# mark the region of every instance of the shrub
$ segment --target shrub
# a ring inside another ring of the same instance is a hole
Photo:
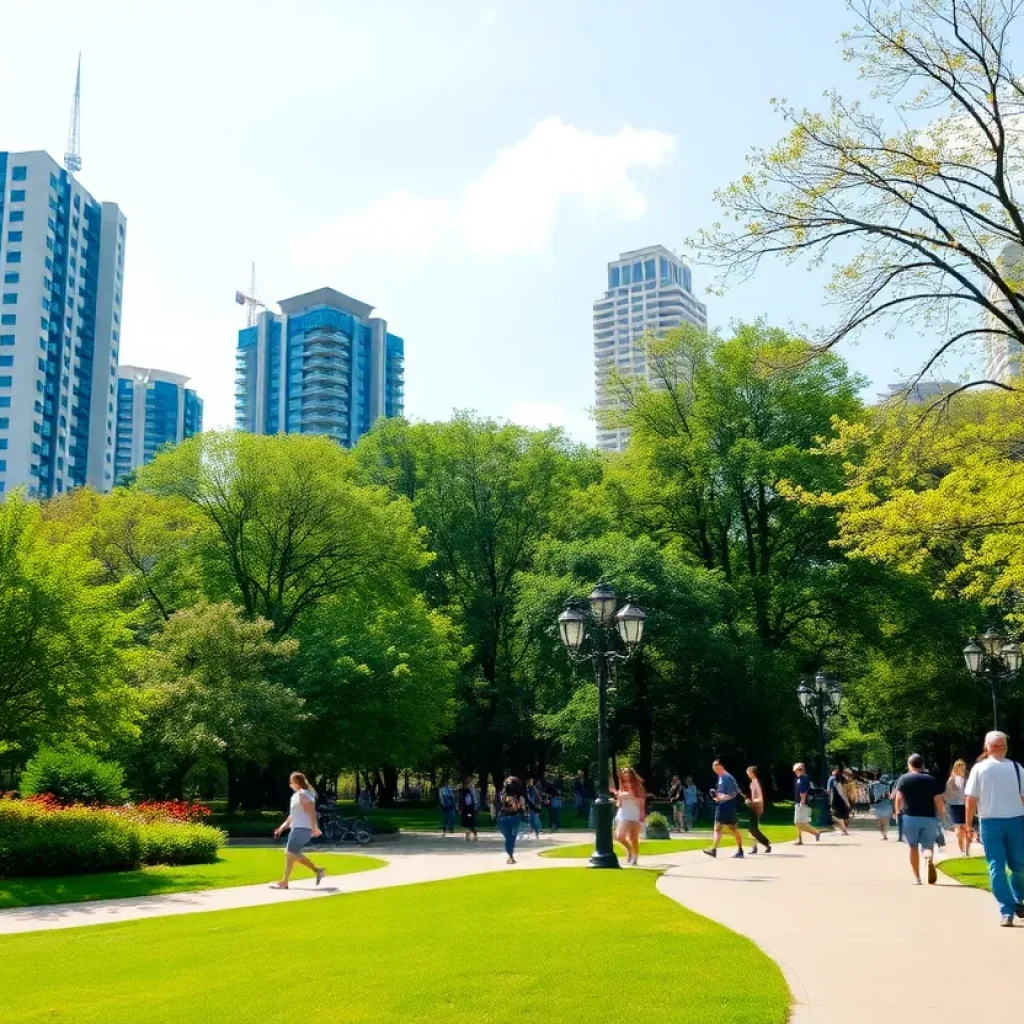
[[[0,877],[25,876],[47,876],[136,869],[141,862],[141,841],[138,824],[110,810],[82,807],[52,808],[42,801],[2,800],[0,804]]]
[[[650,812],[646,818],[646,833],[647,837],[656,839],[663,838],[669,838],[669,823],[665,816],[658,812]]]
[[[180,865],[215,862],[225,839],[224,832],[206,825],[187,822],[165,820],[161,821],[144,821],[138,825],[142,846],[142,862],[147,864]]]
[[[125,800],[124,771],[116,762],[105,761],[88,752],[69,747],[42,748],[30,760],[21,776],[20,787],[24,795],[51,794],[64,804],[115,804]]]

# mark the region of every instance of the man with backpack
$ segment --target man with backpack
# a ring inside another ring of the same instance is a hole
[[[986,758],[972,767],[965,788],[965,820],[970,824],[976,812],[981,820],[981,838],[991,880],[991,890],[999,905],[1002,927],[1014,926],[1014,916],[1024,918],[1024,772],[1016,761],[1007,759],[1008,740],[1005,732],[991,731],[985,737]]]
[[[442,838],[450,833],[454,835],[455,827],[456,797],[446,776],[438,793],[439,801],[442,813]]]

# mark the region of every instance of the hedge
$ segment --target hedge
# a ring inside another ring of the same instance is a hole
[[[214,862],[224,841],[224,833],[207,825],[141,816],[132,808],[57,807],[42,801],[0,800],[0,877],[52,876],[138,869],[143,864],[188,864]]]

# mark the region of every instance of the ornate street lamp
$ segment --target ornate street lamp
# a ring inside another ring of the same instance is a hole
[[[597,797],[595,801],[595,850],[590,859],[591,867],[618,868],[619,864],[612,842],[612,803],[607,787],[609,777],[607,719],[607,698],[610,667],[614,662],[627,660],[638,651],[643,639],[646,615],[641,609],[630,601],[616,611],[618,600],[614,588],[601,581],[584,604],[570,600],[558,618],[560,637],[572,661],[591,660],[594,664],[599,696],[598,721]],[[616,650],[616,638],[621,648]]]
[[[997,632],[994,628],[990,627],[979,637],[971,638],[963,650],[963,656],[969,672],[976,678],[986,680],[989,686],[992,700],[993,728],[998,730],[998,685],[1008,681],[1018,673],[1024,660],[1020,642]]]
[[[827,678],[820,670],[811,682],[801,682],[797,689],[797,695],[803,710],[813,718],[818,726],[822,789],[827,792],[828,774],[826,754],[826,727],[828,720],[838,712],[841,704],[841,687],[838,682]],[[827,799],[825,799],[820,812],[819,821],[820,826],[830,826],[832,821]]]

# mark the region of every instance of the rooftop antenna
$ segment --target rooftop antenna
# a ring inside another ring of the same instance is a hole
[[[247,306],[247,327],[256,326],[257,308],[267,309],[266,305],[256,297],[256,284],[255,265],[253,261],[251,269],[251,280],[248,292],[236,291],[235,296],[236,304]]]
[[[80,95],[81,56],[79,52],[75,88],[67,148],[64,157],[64,166],[71,174],[81,171],[82,163],[80,152]]]

